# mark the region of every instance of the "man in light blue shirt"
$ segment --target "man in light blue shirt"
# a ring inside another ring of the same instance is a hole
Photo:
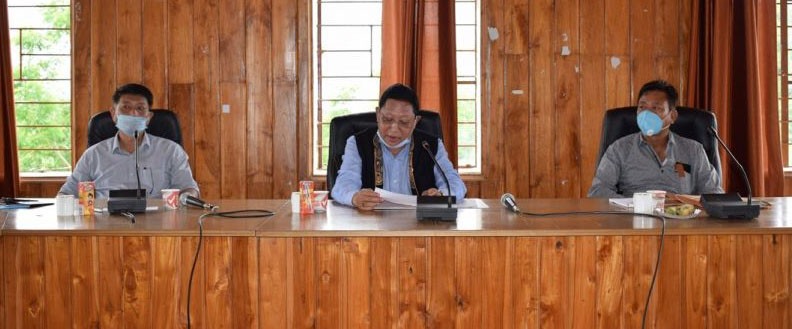
[[[348,138],[341,167],[331,193],[337,202],[369,211],[384,200],[373,189],[377,187],[396,193],[433,196],[443,195],[448,189],[442,174],[429,156],[434,156],[447,176],[451,186],[451,191],[460,203],[466,194],[466,187],[450,161],[442,142],[438,137],[414,130],[419,119],[420,121],[418,99],[414,91],[405,85],[395,84],[386,89],[380,98],[377,110],[377,129],[368,129]],[[424,148],[424,143],[430,149],[431,155]]]
[[[119,130],[115,137],[100,142],[88,148],[78,162],[74,170],[58,193],[76,195],[78,191],[78,183],[84,181],[94,181],[97,198],[108,198],[110,190],[137,188],[137,181],[135,163],[135,143],[137,143],[140,182],[141,188],[146,190],[148,198],[161,198],[161,189],[180,189],[182,193],[198,196],[199,192],[197,184],[193,178],[186,153],[181,146],[170,140],[146,134],[145,129],[152,116],[150,109],[154,97],[149,89],[144,86],[136,84],[128,84],[118,88],[113,96],[113,107],[111,115]]]

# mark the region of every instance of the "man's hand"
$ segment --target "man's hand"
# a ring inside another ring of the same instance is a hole
[[[379,194],[370,189],[362,189],[355,193],[352,198],[352,204],[359,209],[364,210],[373,210],[375,206],[384,201]]]
[[[435,188],[431,188],[426,190],[422,193],[422,196],[443,196],[443,193],[437,189]]]

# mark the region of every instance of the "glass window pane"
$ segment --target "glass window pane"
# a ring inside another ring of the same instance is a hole
[[[379,92],[379,77],[372,77],[370,78],[323,78],[321,81],[321,96],[323,100],[339,99],[344,100],[350,99],[365,100],[377,100]]]
[[[70,4],[70,0],[8,0],[8,7],[21,6],[30,6],[51,5],[64,5],[68,6]]]
[[[326,26],[321,28],[321,48],[324,50],[370,50],[372,47],[372,29],[368,26]]]
[[[55,125],[70,126],[71,122],[70,104],[34,104],[18,103],[15,106],[16,122],[17,125]]]
[[[456,44],[457,50],[475,50],[476,42],[475,26],[457,26],[456,31]]]
[[[463,168],[468,167],[468,168],[477,166],[476,159],[476,147],[468,147],[460,146],[458,150],[458,167]]]
[[[321,63],[322,76],[354,76],[363,77],[372,75],[371,66],[371,60],[370,53],[366,52],[326,52],[322,54]]]
[[[476,68],[475,51],[457,51],[456,55],[457,63],[457,76],[467,76],[474,77],[476,73]]]
[[[372,75],[379,77],[381,74],[381,63],[382,53],[381,30],[381,26],[377,26],[373,28],[372,63]]]
[[[54,54],[69,55],[71,50],[70,35],[69,30],[21,30],[21,41],[23,54]]]
[[[321,133],[321,145],[325,146],[329,145],[329,127],[330,127],[329,123],[322,123],[321,126],[322,126]]]
[[[20,149],[60,149],[69,150],[71,146],[71,136],[70,127],[17,127],[17,136],[18,140],[17,144]]]
[[[321,3],[321,25],[381,25],[382,14],[381,11],[381,3]]]
[[[459,100],[457,103],[458,116],[457,121],[463,123],[475,123],[476,119],[475,110],[476,110],[475,105],[475,100]]]
[[[58,171],[68,172],[72,170],[71,165],[71,151],[40,151],[20,150],[18,153],[21,172],[35,172]]]
[[[41,28],[70,27],[69,18],[69,7],[8,7],[9,21],[9,28]]]
[[[332,118],[336,116],[356,113],[371,112],[375,111],[377,105],[377,101],[322,101],[321,104],[322,108],[321,109],[323,116],[321,119],[324,122],[329,122]]]
[[[472,24],[470,25],[476,24],[476,4],[473,2],[461,2],[457,1],[455,4],[455,16],[456,24]]]
[[[466,83],[464,84],[458,83],[457,88],[457,98],[461,100],[474,100],[476,97],[476,88],[475,84],[470,84]]]
[[[476,145],[476,128],[475,124],[471,124],[459,123],[458,126],[458,141],[459,145]]]
[[[22,56],[21,75],[21,79],[70,79],[71,75],[71,61],[70,56]]]
[[[71,88],[70,81],[16,81],[14,84],[14,96],[16,102],[69,102],[70,100]]]

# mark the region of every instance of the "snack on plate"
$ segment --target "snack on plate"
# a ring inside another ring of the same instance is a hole
[[[665,207],[665,214],[677,216],[689,216],[693,214],[696,208],[693,205],[689,204],[681,204],[683,205],[678,205]]]

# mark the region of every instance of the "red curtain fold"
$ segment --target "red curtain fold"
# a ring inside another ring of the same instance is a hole
[[[706,0],[693,1],[689,70],[687,103],[695,107],[712,109],[717,118],[721,136],[745,168],[755,196],[783,196],[783,164],[779,130],[778,114],[775,1],[765,0],[730,1]],[[747,190],[739,173],[725,152],[721,151],[724,185],[727,190],[740,192],[744,195]]]
[[[383,0],[382,38],[382,55],[380,84],[382,91],[393,83],[403,83],[411,87],[417,92],[422,108],[436,111],[440,113],[443,129],[443,140],[452,162],[456,165],[457,159],[456,53],[455,36],[455,13],[453,0]]]
[[[16,197],[18,193],[19,179],[18,170],[14,104],[12,66],[11,59],[8,10],[7,0],[0,0],[0,100],[2,103],[0,111],[0,144],[2,144],[2,152],[0,152],[0,163],[2,163],[2,170],[0,170],[0,195],[7,196]]]

